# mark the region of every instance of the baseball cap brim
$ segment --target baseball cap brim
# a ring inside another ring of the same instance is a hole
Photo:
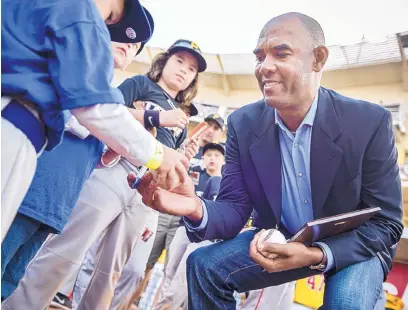
[[[219,127],[223,130],[224,130],[224,124],[225,126],[223,119],[221,117],[217,118],[215,118],[211,115],[207,116],[204,120],[205,121],[211,121],[209,120],[216,122]]]
[[[152,16],[149,11],[145,9],[145,12],[148,19],[148,20],[151,30],[152,35],[154,31],[154,21]],[[147,40],[142,42],[137,52],[136,51],[136,55],[140,54],[143,49],[145,45],[149,40],[151,38],[150,36]]]
[[[194,104],[191,104],[190,107],[190,111],[191,117],[198,115],[198,110]]]
[[[213,149],[215,149],[219,151],[225,156],[225,151],[224,147],[220,144],[216,143],[210,143],[206,144],[203,148],[203,156],[206,152],[207,151]]]
[[[202,72],[206,70],[207,66],[206,60],[204,58],[201,54],[192,48],[185,46],[173,46],[169,48],[168,52],[171,54],[173,54],[179,51],[186,51],[192,54],[197,60],[198,66],[197,70],[199,71],[197,72]]]
[[[107,26],[110,33],[111,39],[113,41],[123,43],[134,43],[145,42],[151,38],[153,31],[148,19],[153,20],[153,19],[149,11],[143,7],[138,0],[127,0],[126,5],[126,11],[123,18],[117,23],[112,25]]]

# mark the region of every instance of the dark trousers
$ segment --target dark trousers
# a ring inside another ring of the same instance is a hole
[[[307,267],[288,271],[273,273],[263,272],[261,267],[252,260],[249,255],[249,245],[257,231],[247,231],[230,240],[217,243],[199,249],[190,254],[187,263],[187,276],[189,296],[189,310],[201,310],[236,309],[236,302],[233,296],[234,291],[243,292],[278,285],[307,277],[317,273]],[[380,260],[376,256],[368,260],[348,267],[335,274],[327,279],[325,288],[324,305],[319,309],[364,310],[373,310],[382,291],[382,286],[384,274]]]

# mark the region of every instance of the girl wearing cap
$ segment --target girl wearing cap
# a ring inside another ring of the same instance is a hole
[[[70,113],[66,113],[66,124],[63,142],[52,152],[45,152],[38,160],[36,172],[28,191],[2,243],[1,269],[2,273],[2,300],[7,299],[17,287],[24,274],[27,266],[50,234],[60,234],[75,205],[83,185],[100,160],[103,149],[103,143],[96,138],[90,135],[88,130],[79,124],[77,120]],[[116,69],[124,69],[130,64],[136,53],[140,52],[141,43],[127,43],[111,42],[112,54]],[[30,296],[22,296],[16,293],[3,304],[13,306],[13,300],[19,303],[19,308],[30,309],[41,308],[41,306],[31,306]],[[41,300],[34,298],[35,303]],[[49,300],[47,304],[42,309],[49,305]]]

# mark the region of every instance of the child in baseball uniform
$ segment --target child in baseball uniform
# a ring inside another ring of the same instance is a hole
[[[123,158],[118,163],[109,169],[96,170],[86,182],[80,196],[77,204],[62,234],[50,237],[30,265],[20,285],[11,297],[19,300],[39,285],[39,281],[48,283],[47,289],[36,293],[37,305],[33,294],[28,308],[41,309],[44,301],[53,297],[60,282],[73,270],[82,263],[87,251],[103,232],[98,253],[105,249],[109,254],[98,257],[97,271],[77,308],[82,309],[106,309],[110,307],[119,277],[135,245],[145,230],[144,224],[152,211],[141,202],[141,196],[127,185],[127,173],[139,169]],[[206,68],[204,58],[195,57],[173,50],[166,53],[167,60],[163,64],[157,82],[146,76],[137,83],[124,83],[119,87],[123,92],[128,107],[133,107],[133,101],[141,100],[152,106],[162,107],[162,111],[152,110],[154,119],[152,124],[161,127],[161,120],[170,122],[174,119],[173,123],[166,123],[167,128],[157,128],[157,138],[170,149],[182,144],[183,130],[177,127],[187,123],[184,119],[172,116],[167,119],[168,112],[179,115],[177,98],[178,94],[187,96],[196,89],[197,73]],[[132,113],[137,119],[139,111],[133,110]],[[127,85],[133,97],[124,89]],[[144,125],[149,128],[148,118]],[[52,266],[59,266],[55,269],[48,270]],[[156,69],[157,60],[152,66]],[[154,69],[151,74],[158,74]],[[167,84],[160,84],[167,80]]]
[[[52,152],[45,152],[38,160],[38,166],[32,183],[2,244],[2,300],[6,299],[16,288],[24,273],[27,265],[45,241],[49,234],[61,232],[70,215],[85,181],[89,176],[101,158],[103,145],[98,139],[90,135],[88,130],[79,124],[75,117],[66,110],[67,124],[63,142]],[[133,10],[129,11],[124,19],[113,28],[109,28],[112,39],[123,42],[111,42],[112,54],[114,60],[115,68],[123,69],[128,66],[136,54],[140,53],[144,43],[123,35],[129,28],[140,29],[139,8],[135,5]],[[153,20],[149,12],[142,8],[147,17],[149,24],[153,25]]]
[[[203,171],[202,162],[203,149],[206,144],[211,143],[217,143],[220,139],[223,132],[225,128],[225,122],[223,118],[219,114],[215,113],[216,114],[210,114],[206,116],[204,120],[209,128],[199,137],[198,142],[200,147],[199,151],[195,157],[190,161],[190,170],[195,167],[199,167],[201,169],[193,169],[193,171]]]
[[[2,27],[1,80],[2,94],[1,103],[2,117],[1,121],[2,133],[1,210],[2,214],[1,239],[3,240],[12,222],[33,178],[38,158],[44,150],[51,151],[61,142],[67,120],[65,111],[70,111],[91,134],[110,147],[127,158],[135,165],[147,165],[151,168],[161,171],[159,182],[173,185],[185,178],[185,173],[180,169],[185,163],[186,158],[162,146],[157,140],[153,139],[129,113],[123,103],[123,97],[119,91],[110,85],[113,75],[113,63],[111,55],[110,37],[104,21],[110,26],[127,17],[127,13],[131,10],[137,13],[138,29],[128,28],[126,33],[128,37],[139,42],[147,40],[152,34],[145,12],[137,0],[57,0],[53,1],[41,0],[24,1],[18,0],[3,0],[2,5],[7,9],[3,11],[1,22]]]

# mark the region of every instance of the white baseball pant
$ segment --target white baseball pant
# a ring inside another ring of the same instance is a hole
[[[61,235],[52,235],[43,246],[35,258],[29,265],[23,278],[17,288],[9,298],[3,302],[2,309],[14,310],[25,309],[45,309],[59,290],[62,282],[80,267],[85,257],[86,253],[98,237],[106,230],[101,240],[101,248],[108,247],[115,263],[112,267],[104,265],[100,259],[97,269],[106,276],[97,277],[93,283],[88,287],[86,295],[91,297],[79,305],[78,309],[97,310],[109,309],[119,277],[133,249],[144,229],[147,217],[151,214],[150,210],[142,204],[140,194],[135,190],[130,189],[127,182],[128,171],[120,163],[109,169],[96,170],[85,184],[78,201],[68,222]],[[120,240],[116,246],[111,240]]]
[[[112,310],[129,309],[132,297],[135,293],[143,279],[145,274],[146,265],[152,249],[154,240],[154,235],[157,229],[158,217],[158,213],[150,208],[150,215],[146,220],[145,228],[153,233],[145,242],[141,237],[137,242],[121,274],[115,289],[113,299],[110,308]],[[98,274],[94,272],[95,268],[95,264],[98,260],[98,255],[104,258],[105,262],[112,264],[116,263],[108,261],[113,259],[110,252],[106,251],[111,247],[105,247],[103,252],[98,250],[100,243],[98,239],[87,253],[84,261],[82,265],[75,284],[73,298],[73,309],[77,309],[79,304],[85,293],[88,286]],[[128,232],[132,232],[131,228]]]
[[[157,297],[158,302],[154,309],[162,309],[165,304],[171,302],[167,299],[171,299],[171,297],[165,298],[164,295],[168,291],[172,281],[176,273],[178,268],[190,242],[187,236],[186,229],[183,225],[177,229],[174,237],[169,247],[167,258],[167,262],[165,266],[164,276],[163,283],[160,290],[155,294],[159,294],[158,299]]]
[[[33,179],[37,163],[37,155],[34,147],[31,142],[23,132],[6,119],[1,118],[1,208],[1,242],[4,239],[14,219],[18,209],[24,198]],[[1,97],[1,110],[3,110],[12,99],[8,97]]]
[[[178,310],[183,304],[184,309],[187,309],[187,302],[186,302],[188,295],[187,279],[186,270],[186,262],[189,255],[194,251],[199,248],[209,245],[214,244],[210,241],[205,241],[198,243],[189,243],[183,255],[176,271],[172,280],[167,288],[160,293],[160,298],[153,309],[157,310],[166,307],[166,309]]]

